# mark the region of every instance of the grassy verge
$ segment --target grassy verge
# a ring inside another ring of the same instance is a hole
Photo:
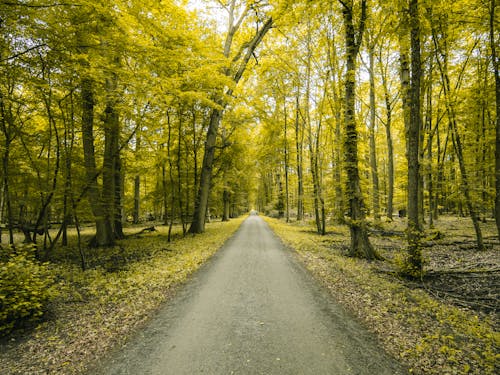
[[[487,318],[481,318],[473,313],[439,302],[423,290],[410,288],[394,275],[379,272],[368,262],[343,256],[341,248],[332,236],[319,236],[306,227],[287,224],[274,219],[266,219],[270,226],[286,245],[296,250],[298,257],[306,266],[331,292],[336,299],[356,315],[372,331],[376,334],[385,349],[408,366],[412,374],[499,374],[498,362],[500,358],[499,351],[500,336],[495,329],[494,323]],[[347,236],[349,234],[342,228],[335,228],[336,233]]]
[[[114,255],[107,260],[115,267],[97,267],[83,272],[72,262],[51,264],[53,274],[57,276],[56,286],[59,296],[51,307],[48,318],[30,332],[9,338],[0,344],[0,374],[74,374],[84,372],[89,364],[99,358],[113,346],[123,341],[172,295],[175,288],[212,256],[237,229],[245,218],[239,218],[226,223],[217,222],[208,224],[205,234],[178,238],[172,242],[166,242],[166,228],[139,238],[130,238],[120,242],[117,248],[106,250]],[[103,256],[104,249],[92,257]]]

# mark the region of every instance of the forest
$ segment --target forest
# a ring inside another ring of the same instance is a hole
[[[380,263],[410,284],[438,274],[429,268],[454,257],[456,246],[468,249],[462,257],[477,260],[476,267],[457,266],[459,272],[483,272],[487,291],[471,291],[482,298],[460,304],[497,322],[500,233],[500,5],[494,0],[4,0],[0,1],[0,336],[10,337],[48,319],[62,308],[62,300],[91,300],[108,280],[159,254],[170,266],[189,269],[203,263],[233,231],[241,216],[253,210],[296,228],[305,228],[313,238],[341,240],[341,255]],[[209,243],[205,255],[181,262],[176,249],[196,243]],[[493,374],[498,335],[491,334],[494,349],[482,350]],[[429,246],[450,240],[439,261],[429,253]],[[456,283],[442,277],[436,284]]]

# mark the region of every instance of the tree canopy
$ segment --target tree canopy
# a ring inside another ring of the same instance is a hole
[[[22,230],[26,241],[40,244],[47,253],[61,240],[64,245],[68,226],[92,222],[97,230],[93,245],[106,246],[123,236],[123,224],[154,219],[198,234],[211,217],[231,218],[252,209],[291,220],[312,220],[318,233],[325,233],[328,222],[343,222],[351,228],[351,255],[377,259],[378,255],[369,242],[368,227],[382,220],[392,221],[395,215],[408,216],[409,263],[418,274],[422,263],[417,249],[421,230],[444,214],[469,215],[476,230],[478,249],[482,249],[481,220],[500,216],[499,202],[500,158],[498,46],[498,7],[495,0],[383,1],[376,0],[286,1],[219,0],[215,1],[79,1],[63,2],[15,0],[0,3],[0,124],[1,182],[0,221],[12,244],[15,230]]]

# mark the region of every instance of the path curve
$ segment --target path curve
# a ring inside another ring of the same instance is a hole
[[[385,354],[372,336],[344,311],[295,259],[290,251],[285,248],[260,217],[252,214],[224,246],[178,293],[151,321],[146,327],[100,365],[98,373],[109,375],[120,374],[159,374],[163,375],[224,374],[360,374],[405,374],[399,364]]]

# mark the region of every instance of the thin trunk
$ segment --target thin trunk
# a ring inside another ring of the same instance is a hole
[[[332,152],[332,160],[334,165],[332,169],[335,194],[334,204],[335,218],[336,223],[344,223],[344,197],[341,180],[342,174],[342,167],[341,163],[342,157],[342,137],[341,100],[339,92],[340,80],[340,75],[338,63],[337,52],[335,41],[335,34],[327,36],[331,42],[328,45],[328,57],[331,70],[331,89],[333,93],[333,101],[330,99],[330,106],[335,118],[334,138]],[[330,21],[332,25],[336,21],[332,18]]]
[[[223,191],[223,214],[222,221],[226,222],[229,221],[230,213],[230,194],[226,187]]]
[[[433,83],[433,60],[432,55],[429,59],[429,75],[427,93],[426,123],[427,137],[427,183],[429,207],[429,226],[431,229],[434,225],[434,203],[435,205],[433,186],[433,170],[432,166],[433,160],[433,125],[432,121],[433,113],[433,103],[432,99]]]
[[[289,161],[288,150],[287,127],[288,123],[287,121],[286,98],[284,100],[284,157],[285,179],[285,192],[286,196],[285,200],[286,208],[286,222],[290,221],[289,198]]]
[[[405,5],[400,10],[400,21],[399,25],[400,31],[399,35],[400,53],[399,59],[400,63],[401,98],[402,100],[403,116],[406,138],[409,138],[407,133],[410,126],[410,106],[411,100],[410,95],[410,66],[409,51],[410,49],[408,40],[409,30],[408,28],[409,24],[408,10],[406,7],[407,1],[404,0]]]
[[[9,244],[14,244],[13,227],[13,215],[11,201],[10,197],[9,182],[9,173],[10,151],[10,142],[9,135],[8,131],[5,135],[6,137],[4,145],[3,155],[2,159],[3,175],[3,188],[4,200],[6,205],[7,211],[7,222],[9,234]]]
[[[166,161],[162,159],[161,163],[162,163],[161,167],[162,183],[162,189],[163,217],[163,223],[164,225],[168,225],[169,221],[168,220],[169,215],[168,212],[168,185],[167,180],[166,165]]]
[[[278,172],[277,176],[278,188],[278,218],[280,218],[280,219],[284,217],[284,208],[285,204],[284,201],[284,197],[283,186],[281,178],[281,173]]]
[[[458,160],[462,183],[462,189],[464,193],[467,208],[475,230],[478,250],[484,250],[484,245],[481,230],[477,213],[473,203],[470,188],[469,177],[466,169],[461,138],[459,133],[455,110],[451,96],[452,95],[450,81],[448,73],[447,48],[446,45],[442,48],[439,44],[434,28],[433,30],[433,39],[436,49],[436,53],[441,53],[441,58],[436,55],[436,60],[440,71],[443,87],[443,91],[445,99],[445,104],[451,130],[454,149]]]
[[[178,195],[177,200],[179,207],[179,214],[183,231],[183,235],[185,235],[187,230],[184,218],[182,195],[182,175],[181,156],[182,152],[181,145],[182,136],[181,138],[182,130],[182,115],[183,115],[181,111],[179,111],[178,129],[178,133],[177,154],[176,163],[178,188],[177,195]]]
[[[10,175],[9,171],[10,163],[10,146],[14,138],[12,134],[13,130],[13,123],[12,114],[9,107],[7,108],[3,94],[0,91],[0,122],[5,139],[4,138],[4,143],[2,159],[2,173],[3,177],[2,181],[3,187],[3,202],[5,203],[7,211],[7,222],[9,234],[9,244],[14,245],[14,240],[13,227],[14,223],[9,186]]]
[[[140,193],[141,179],[139,174],[134,175],[134,196],[133,219],[133,223],[138,225],[140,216]],[[141,148],[141,137],[140,128],[138,128],[136,132],[135,139],[135,157],[136,163],[139,162],[139,152]]]
[[[173,169],[171,150],[172,129],[171,126],[170,116],[168,116],[168,127],[167,150],[167,157],[169,169],[169,182],[171,190],[170,213],[170,217],[168,235],[168,239],[167,237],[168,242],[171,242],[172,237],[172,230],[175,217],[175,205],[176,197],[174,184]],[[165,190],[166,192],[166,185]]]
[[[314,219],[315,219],[316,229],[317,233],[321,233],[321,222],[319,206],[319,195],[318,170],[317,159],[318,155],[314,145],[316,141],[314,141],[316,134],[313,133],[310,107],[311,93],[311,60],[312,56],[311,45],[311,36],[310,23],[308,23],[307,48],[306,82],[305,103],[305,117],[304,121],[308,132],[308,139],[310,167],[313,185]]]
[[[372,197],[373,215],[375,222],[380,222],[380,205],[379,182],[376,147],[375,131],[376,123],[376,116],[375,85],[374,50],[374,46],[370,44],[369,53],[369,63],[370,101],[370,118],[369,133],[370,155],[370,162],[372,182]]]
[[[500,238],[500,64],[496,49],[498,41],[495,38],[495,18],[496,2],[495,0],[491,0],[489,23],[489,32],[491,52],[491,58],[494,71],[495,83],[496,114],[495,135],[495,203],[495,217],[499,240]]]
[[[387,196],[387,210],[386,214],[389,221],[393,221],[393,211],[394,189],[394,156],[392,135],[391,131],[392,123],[392,103],[390,97],[385,74],[384,73],[382,77],[383,83],[385,104],[386,108],[386,120],[385,124],[387,149],[387,171],[388,175],[387,177],[388,181]]]
[[[303,195],[304,197],[303,176],[303,143],[302,138],[303,130],[300,123],[299,93],[297,93],[296,101],[295,116],[295,140],[296,148],[297,170],[297,221],[302,221],[304,212]]]

